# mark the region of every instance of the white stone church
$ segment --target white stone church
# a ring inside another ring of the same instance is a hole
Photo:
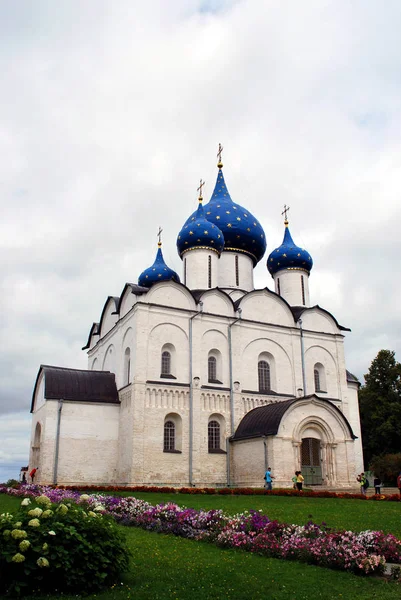
[[[249,211],[232,200],[225,183],[220,159],[216,184],[210,201],[203,207],[201,191],[197,210],[187,219],[177,237],[177,250],[183,262],[182,279],[164,263],[160,237],[155,262],[139,276],[138,283],[126,283],[120,297],[108,297],[98,322],[92,324],[87,343],[88,371],[41,365],[33,391],[30,467],[38,467],[37,482],[62,484],[208,486],[262,486],[265,468],[271,466],[276,487],[289,487],[295,470],[302,470],[306,484],[328,487],[354,487],[356,474],[364,470],[358,404],[358,381],[346,368],[344,354],[344,328],[329,311],[310,303],[309,278],[313,263],[309,253],[294,243],[285,217],[284,240],[267,258],[267,268],[274,281],[274,290],[254,288],[253,269],[267,251],[263,227]]]

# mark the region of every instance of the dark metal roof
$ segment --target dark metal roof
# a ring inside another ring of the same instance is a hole
[[[89,333],[87,342],[85,346],[81,348],[84,350],[90,347],[91,339],[93,335],[100,335],[100,332],[99,323],[93,323]]]
[[[35,384],[32,399],[31,412],[33,411],[36,392],[41,375],[43,372],[45,385],[44,395],[46,399],[60,399],[72,401],[112,403],[116,405],[120,403],[116,386],[115,377],[114,373],[107,371],[95,371],[72,369],[65,368],[46,365],[41,365]]]
[[[360,386],[360,383],[357,377],[350,372],[351,371],[346,370],[346,376],[347,382],[349,382],[358,383]]]
[[[333,319],[339,329],[343,331],[351,331],[351,329],[344,326],[340,325],[332,313],[323,308],[318,305],[315,305],[310,307],[302,306],[291,306],[290,308],[294,316],[294,319],[297,323],[301,316],[304,311],[309,310],[316,308],[320,310],[325,313]]]
[[[340,410],[328,400],[321,398],[313,394],[299,398],[294,398],[255,408],[246,414],[240,422],[236,431],[231,438],[232,441],[263,436],[276,435],[285,412],[294,404],[298,402],[313,398],[329,405],[337,412],[346,425],[352,438],[356,438],[348,421]]]

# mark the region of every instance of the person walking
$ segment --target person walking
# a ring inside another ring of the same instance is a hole
[[[293,484],[293,489],[297,489],[297,480],[298,472],[297,470],[291,480]]]
[[[34,468],[30,471],[29,476],[30,474],[32,484],[34,483],[34,479],[37,471],[37,468]]]
[[[374,480],[375,495],[380,495],[380,489],[382,485],[382,483],[380,479],[377,475],[375,475]]]
[[[399,490],[400,498],[401,500],[401,471],[397,478],[397,486]]]
[[[360,484],[360,491],[361,495],[366,495],[367,485],[367,480],[363,471],[361,474],[357,476],[357,480]]]
[[[297,480],[296,484],[297,486],[298,491],[302,491],[303,486],[304,478],[301,471],[298,471]]]
[[[274,478],[271,473],[271,469],[269,466],[265,474],[265,489],[271,491],[272,489],[272,481]]]

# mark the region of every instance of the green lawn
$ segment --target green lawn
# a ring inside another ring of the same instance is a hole
[[[401,539],[401,502],[394,502],[374,501],[297,497],[273,496],[221,496],[172,494],[136,492],[135,496],[154,504],[171,501],[181,505],[198,509],[203,508],[208,510],[220,508],[230,514],[252,509],[261,510],[271,519],[298,524],[305,524],[309,519],[317,523],[325,522],[328,526],[356,531],[370,530],[382,530],[387,533],[392,533]]]
[[[236,599],[316,599],[333,600],[362,599],[399,600],[401,593],[401,585],[375,578],[364,578],[345,573],[298,563],[266,558],[238,551],[220,549],[212,545],[125,527],[126,536],[133,553],[132,568],[114,588],[104,593],[86,597],[90,600],[118,600],[128,598],[145,599],[213,600]],[[270,515],[273,510],[286,521],[294,521],[297,513],[301,522],[315,502],[320,503],[312,514],[326,510],[333,519],[350,518],[349,509],[353,502],[355,514],[362,520],[366,509],[370,510],[370,504],[366,502],[324,499],[316,500],[302,498],[268,497],[237,497],[181,496],[174,495],[173,499],[181,504],[207,508],[220,506],[230,513],[253,507],[261,508]],[[14,510],[19,506],[20,500],[0,494],[0,512]],[[165,495],[143,494],[151,502],[168,499]],[[377,504],[384,509],[380,514],[383,522],[387,511],[393,504]],[[66,600],[73,600],[78,596],[62,596]],[[389,515],[392,520],[395,514],[390,511]],[[337,509],[333,507],[332,502],[338,503]],[[399,512],[400,504],[394,503]],[[56,596],[46,597],[56,600]]]

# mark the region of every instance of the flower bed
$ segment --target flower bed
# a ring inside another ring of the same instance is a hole
[[[177,488],[165,486],[108,486],[84,485],[82,486],[63,486],[51,487],[56,490],[66,490],[79,493],[83,491],[88,492],[116,491],[117,492],[148,492],[152,493],[210,495],[264,495],[297,497],[301,496],[311,498],[324,498],[353,499],[367,501],[401,501],[400,494],[384,495],[384,494],[368,496],[357,493],[343,492],[331,492],[327,490],[311,491],[313,490],[304,490],[301,492],[292,488],[285,488],[269,490],[262,488],[197,488],[193,487],[189,488],[185,487]],[[40,486],[32,485],[18,486],[14,488],[8,488],[4,485],[0,484],[0,493],[11,493],[18,496],[24,496],[24,490],[41,490]]]
[[[310,522],[302,526],[271,521],[267,516],[255,511],[246,511],[234,516],[227,515],[220,510],[204,511],[181,507],[174,503],[165,503],[154,506],[147,502],[133,497],[119,497],[81,494],[74,490],[66,490],[27,485],[22,489],[8,489],[7,493],[18,496],[36,496],[43,492],[53,501],[74,501],[86,505],[94,512],[109,514],[119,523],[161,533],[168,533],[194,540],[212,542],[221,547],[241,549],[271,557],[302,561],[312,564],[364,574],[383,574],[385,562],[401,563],[401,542],[394,535],[373,531],[366,531],[359,533],[348,531],[338,531]]]

